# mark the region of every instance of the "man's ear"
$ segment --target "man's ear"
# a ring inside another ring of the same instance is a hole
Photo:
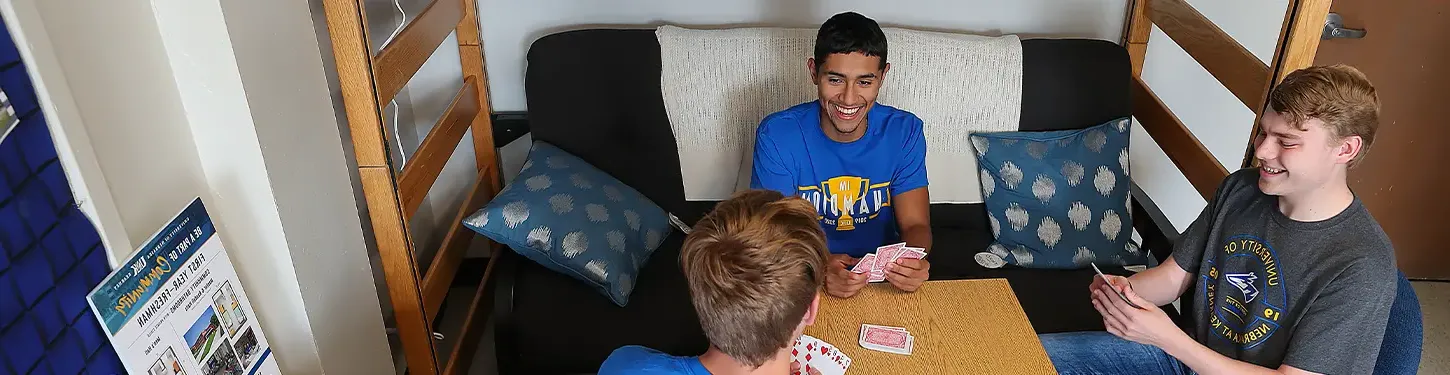
[[[820,295],[818,292],[813,298],[804,317],[802,324],[804,326],[808,326],[813,325],[816,318],[819,306],[820,299]]]
[[[882,70],[882,79],[884,79],[886,75],[889,71],[891,67],[891,63],[886,63],[883,69]]]
[[[1357,135],[1352,135],[1342,139],[1337,147],[1335,155],[1336,162],[1346,164],[1355,159],[1363,150],[1363,138]]]
[[[819,86],[819,76],[816,71],[817,67],[816,62],[813,57],[808,57],[807,62],[807,66],[808,74],[810,75],[812,83]]]

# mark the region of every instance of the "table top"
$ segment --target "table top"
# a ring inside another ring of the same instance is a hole
[[[815,324],[806,328],[805,333],[834,345],[853,360],[846,374],[1057,374],[1006,279],[977,280],[929,281],[914,293],[901,292],[887,283],[875,283],[864,288],[855,297],[844,299],[823,295]],[[862,323],[903,327],[915,338],[913,353],[908,356],[865,349],[857,343]]]

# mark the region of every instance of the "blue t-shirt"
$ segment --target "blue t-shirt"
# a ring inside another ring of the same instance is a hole
[[[641,346],[630,345],[618,348],[606,359],[599,370],[597,375],[633,374],[654,375],[676,374],[697,375],[710,375],[709,371],[705,368],[697,357],[686,357],[672,356],[656,350]]]
[[[787,195],[797,195],[815,204],[831,253],[860,257],[882,245],[899,242],[900,236],[892,204],[893,196],[929,185],[925,162],[926,150],[922,120],[908,112],[876,102],[867,114],[867,129],[860,139],[847,143],[832,140],[821,130],[821,109],[819,101],[811,101],[767,116],[757,128],[751,187],[780,191]]]

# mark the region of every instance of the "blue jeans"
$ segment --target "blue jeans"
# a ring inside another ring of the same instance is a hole
[[[1193,373],[1185,365],[1157,347],[1132,342],[1101,331],[1042,334],[1039,338],[1056,370],[1062,375],[1085,374],[1163,374],[1186,375]]]

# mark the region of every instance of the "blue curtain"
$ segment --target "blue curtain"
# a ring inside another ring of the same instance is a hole
[[[0,142],[0,349],[0,374],[122,374],[125,370],[86,302],[85,295],[110,272],[104,250],[94,226],[78,208],[58,159],[55,147],[28,74],[7,28],[0,27],[0,86],[13,110],[0,113],[0,134],[10,131]]]

